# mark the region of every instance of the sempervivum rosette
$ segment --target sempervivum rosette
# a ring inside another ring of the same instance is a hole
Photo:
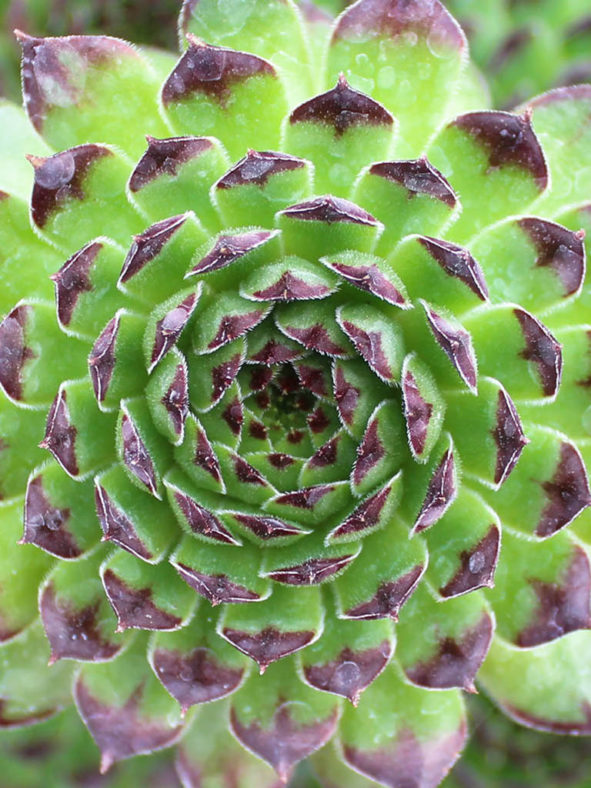
[[[45,717],[67,703],[72,683],[77,710],[109,763],[181,741],[177,766],[186,785],[265,784],[287,779],[295,765],[334,738],[318,757],[318,772],[326,785],[436,786],[455,759],[467,735],[462,690],[473,691],[475,679],[516,719],[549,730],[590,733],[591,682],[586,666],[590,618],[589,517],[577,517],[589,504],[591,334],[582,227],[589,224],[591,90],[584,87],[549,93],[516,114],[474,110],[479,86],[465,76],[466,44],[460,28],[437,0],[360,0],[335,21],[309,7],[302,17],[292,2],[186,2],[181,13],[182,58],[149,62],[126,43],[105,37],[35,39],[22,34],[24,104],[37,136],[14,107],[4,106],[2,232],[4,320],[0,326],[2,556],[0,581],[2,725],[17,725]],[[34,171],[29,222],[25,200],[31,189],[25,150]]]

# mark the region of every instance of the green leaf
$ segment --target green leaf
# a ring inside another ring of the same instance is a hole
[[[41,584],[39,590],[39,610],[46,635],[51,647],[50,665],[63,659],[85,662],[100,662],[112,660],[125,645],[126,637],[115,631],[117,621],[105,594],[99,575],[100,564],[105,558],[105,549],[101,548],[79,561],[57,563]]]
[[[591,90],[588,85],[579,85],[571,87],[558,88],[534,99],[528,104],[526,110],[532,113],[532,124],[544,148],[544,152],[547,159],[551,177],[549,190],[535,206],[535,210],[546,216],[551,216],[566,203],[574,203],[588,199],[591,186],[591,157],[588,152],[591,141],[591,124],[589,118],[591,107]]]
[[[349,8],[338,20],[331,39],[327,65],[327,78],[329,85],[342,71],[354,87],[368,93],[392,112],[400,124],[400,139],[397,145],[397,153],[404,156],[420,153],[428,139],[430,131],[444,118],[448,96],[454,92],[450,87],[458,80],[463,66],[466,41],[460,27],[439,1],[425,4],[417,0],[405,4],[388,0],[364,0]]]
[[[50,404],[60,383],[67,377],[81,377],[85,374],[86,358],[89,349],[87,344],[77,339],[64,337],[57,323],[54,305],[44,302],[21,302],[7,315],[0,325],[0,358],[2,362],[0,370],[0,384],[5,394],[16,403],[37,407]]]
[[[300,668],[307,683],[314,688],[347,698],[354,706],[358,704],[362,692],[372,683],[388,664],[392,656],[395,644],[394,627],[391,621],[385,619],[372,621],[347,621],[336,618],[329,596],[325,595],[327,614],[323,637],[298,654]]]
[[[382,224],[366,211],[350,201],[328,195],[323,197],[319,197],[291,206],[277,214],[277,223],[282,232],[285,253],[300,255],[306,259],[314,260],[323,255],[330,255],[353,249],[362,252],[371,252],[383,228]]]
[[[461,207],[453,188],[444,177],[424,156],[417,160],[387,161],[377,162],[361,172],[353,188],[351,199],[363,207],[382,222],[385,228],[377,247],[379,253],[386,255],[404,236],[415,233],[438,236],[458,215]]]
[[[268,61],[247,53],[209,45],[189,34],[189,46],[164,84],[161,94],[165,117],[177,133],[195,133],[219,138],[234,160],[246,154],[243,139],[254,138],[261,149],[273,150],[278,147],[281,120],[288,109],[284,89],[272,64]]]
[[[269,665],[305,647],[319,638],[323,630],[323,611],[320,589],[314,587],[293,589],[287,586],[273,585],[272,595],[258,604],[229,605],[225,607],[219,620],[217,630],[219,634],[240,651],[244,653],[258,664],[261,673],[264,673]]]
[[[523,214],[539,195],[548,187],[549,175],[541,145],[532,127],[530,115],[519,116],[504,112],[488,111],[461,115],[441,130],[430,144],[428,151],[429,158],[444,174],[453,178],[453,183],[462,203],[462,213],[450,233],[452,239],[462,242],[490,224],[512,214]]]
[[[361,553],[343,578],[337,578],[334,585],[339,618],[369,620],[387,618],[397,620],[399,610],[415,590],[428,562],[426,546],[421,536],[410,540],[408,529],[401,521],[394,517],[386,527],[364,539]],[[396,544],[397,548],[394,554],[384,549],[384,544]]]
[[[316,193],[328,193],[349,198],[352,185],[361,169],[375,159],[388,157],[394,138],[394,119],[384,107],[363,93],[352,89],[342,73],[334,88],[302,103],[292,111],[285,128],[284,148],[291,153],[314,162],[314,184]]]
[[[489,607],[483,595],[478,592],[462,595],[443,601],[432,596],[426,584],[422,584],[403,609],[396,629],[398,638],[397,658],[407,678],[414,684],[430,689],[447,689],[455,687],[474,692],[474,679],[489,649],[494,629],[494,621]]]
[[[539,730],[561,734],[588,735],[591,728],[587,709],[591,700],[591,689],[587,667],[587,657],[591,634],[585,631],[573,633],[547,644],[530,649],[519,649],[498,637],[494,641],[487,659],[480,672],[479,679],[483,687],[504,712],[521,724]],[[532,675],[534,681],[524,681],[523,676]]]
[[[151,672],[145,657],[146,642],[143,637],[137,637],[130,647],[112,661],[104,664],[86,664],[79,670],[74,686],[74,696],[79,713],[101,752],[101,769],[104,773],[114,762],[140,754],[148,753],[173,745],[182,733],[181,715],[177,705]]]
[[[243,682],[250,666],[246,657],[222,639],[215,630],[215,619],[207,605],[201,604],[189,624],[173,632],[156,633],[150,642],[148,657],[152,668],[163,685],[178,702],[185,713],[193,705],[216,701],[234,692]]]
[[[586,589],[591,585],[591,569],[588,551],[567,531],[562,531],[549,540],[539,541],[525,540],[506,530],[503,535],[503,546],[495,576],[495,586],[487,592],[487,597],[494,606],[499,637],[522,648],[530,648],[562,637],[570,632],[591,627],[590,599]]]
[[[130,628],[147,630],[166,631],[177,630],[183,627],[193,614],[197,601],[195,594],[179,579],[172,566],[165,562],[157,566],[147,563],[124,551],[117,551],[103,562],[100,568],[100,574],[106,595],[117,617],[118,623],[116,631],[120,632]]]
[[[1,647],[0,652],[3,663],[3,669],[0,673],[0,694],[3,700],[2,719],[4,728],[34,724],[53,715],[71,703],[72,666],[65,661],[51,667],[47,665],[50,655],[50,649],[41,624],[38,620],[18,637]]]
[[[297,674],[292,660],[283,660],[269,668],[264,677],[253,676],[233,698],[231,709],[231,730],[241,744],[274,767],[282,782],[287,782],[295,765],[327,742],[335,730],[338,718],[339,707],[336,699],[324,693],[320,693],[302,684]]]
[[[579,449],[567,437],[548,428],[525,424],[525,430],[530,442],[524,449],[520,460],[511,476],[493,496],[487,491],[483,494],[494,506],[502,521],[512,528],[522,533],[543,538],[550,537],[568,524],[591,504],[591,497],[587,470]],[[528,518],[521,516],[521,503],[525,499],[528,503]],[[466,468],[470,458],[465,457]]]
[[[277,70],[288,91],[291,103],[308,95],[317,76],[309,65],[309,53],[301,19],[292,0],[249,0],[245,3],[233,0],[221,7],[213,0],[199,0],[198,4],[184,3],[179,22],[179,31],[182,36],[189,33],[216,45],[249,52],[271,61]]]
[[[133,155],[139,155],[143,139],[137,133],[138,123],[145,133],[160,135],[166,132],[166,127],[157,112],[157,93],[159,78],[146,59],[131,45],[119,39],[102,36],[70,36],[62,38],[34,38],[20,32],[16,35],[23,49],[22,69],[25,106],[32,124],[48,143],[58,149],[95,141],[99,139],[111,141]]]
[[[230,168],[216,183],[212,198],[226,226],[245,226],[255,224],[263,226],[273,226],[275,213],[312,195],[313,171],[311,162],[287,154],[270,151],[257,151],[249,149],[244,157]]]
[[[0,644],[11,640],[36,620],[38,613],[37,600],[38,586],[54,563],[52,558],[31,545],[24,545],[16,550],[16,545],[22,533],[23,507],[23,499],[18,499],[0,508],[0,539],[1,543],[0,562]]]
[[[63,382],[48,412],[45,435],[39,446],[50,451],[61,466],[69,475],[75,478],[88,476],[112,460],[115,434],[115,415],[99,411],[90,383],[85,380]]]
[[[363,695],[357,709],[345,707],[339,728],[339,743],[346,763],[356,771],[390,788],[401,788],[412,783],[430,788],[437,786],[459,755],[467,734],[464,705],[459,690],[435,692],[412,686],[404,682],[396,665],[392,663]]]
[[[169,548],[178,531],[173,515],[168,506],[147,494],[139,494],[137,488],[128,478],[123,470],[117,464],[107,471],[98,475],[95,480],[96,491],[95,498],[98,517],[104,534],[103,541],[109,541],[150,563],[158,563]]]
[[[219,217],[210,200],[210,187],[226,170],[230,162],[226,152],[220,142],[212,137],[183,136],[158,139],[148,136],[148,147],[137,163],[128,181],[128,196],[131,202],[152,221],[160,221],[172,216],[192,211],[210,232],[218,231],[220,224]]]
[[[50,460],[34,470],[27,483],[24,518],[24,532],[22,543],[34,544],[52,555],[64,559],[77,559],[99,542],[100,528],[95,512],[89,503],[93,495],[93,485],[91,480],[84,481],[74,480],[54,461]]]
[[[43,237],[72,253],[96,236],[96,216],[100,216],[108,229],[109,236],[121,244],[126,244],[131,234],[139,232],[142,224],[139,216],[124,197],[125,187],[130,168],[127,159],[113,148],[105,145],[92,143],[71,148],[46,158],[33,156],[29,159],[34,169],[34,182],[31,200],[31,218]]]
[[[215,606],[222,603],[252,603],[267,599],[271,592],[271,582],[258,576],[261,558],[259,548],[246,543],[238,548],[234,545],[213,544],[209,545],[191,536],[184,536],[169,560],[181,577],[189,586]],[[254,612],[253,621],[261,614]],[[226,611],[234,608],[224,607]],[[238,561],[237,548],[240,552]]]

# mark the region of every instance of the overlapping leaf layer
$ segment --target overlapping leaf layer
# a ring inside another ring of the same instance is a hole
[[[0,325],[0,483],[3,551],[0,566],[0,717],[6,727],[43,719],[67,703],[72,682],[77,709],[101,750],[103,765],[181,741],[178,764],[185,785],[214,786],[222,774],[241,787],[287,780],[294,766],[334,738],[318,757],[318,775],[329,785],[437,786],[457,756],[467,734],[462,694],[479,681],[507,712],[526,724],[562,732],[589,733],[591,688],[585,655],[589,643],[591,575],[588,464],[591,460],[591,332],[584,238],[591,221],[591,88],[563,88],[533,101],[519,114],[480,110],[480,84],[468,68],[465,35],[438,0],[360,0],[335,21],[317,9],[288,2],[187,0],[180,16],[183,56],[148,59],[123,41],[104,37],[37,39],[21,34],[26,117],[4,104],[0,219],[3,321]]]

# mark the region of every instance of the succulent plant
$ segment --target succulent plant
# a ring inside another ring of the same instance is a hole
[[[551,0],[481,0],[477,3],[472,0],[449,0],[449,9],[458,16],[468,36],[473,57],[489,79],[495,104],[501,107],[511,107],[537,93],[550,88],[591,81],[591,9],[587,0],[566,0],[562,3]]]
[[[564,733],[591,734],[589,484],[586,466],[591,460],[591,290],[585,278],[584,229],[591,227],[591,87],[559,89],[533,100],[518,114],[479,109],[483,86],[469,67],[463,31],[438,0],[359,0],[334,22],[326,12],[286,0],[187,0],[181,9],[181,56],[141,53],[121,40],[98,35],[39,39],[20,33],[25,112],[2,103],[0,242],[2,265],[0,344],[0,539],[0,725],[33,724],[73,701],[102,753],[103,770],[116,761],[178,744],[177,767],[185,786],[274,786],[310,755],[323,786],[436,787],[457,757],[468,731],[462,693],[479,683],[511,717],[529,726]]]

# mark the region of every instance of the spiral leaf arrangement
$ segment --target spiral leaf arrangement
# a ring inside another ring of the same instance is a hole
[[[438,785],[463,746],[467,728],[462,693],[480,684],[508,714],[527,725],[567,733],[591,733],[591,681],[588,670],[591,573],[588,465],[591,461],[591,290],[585,276],[585,228],[591,227],[591,87],[562,88],[533,100],[518,114],[479,109],[482,87],[467,67],[465,34],[438,0],[360,0],[334,21],[322,10],[284,0],[185,1],[179,21],[183,55],[150,58],[121,40],[100,36],[38,39],[21,33],[24,112],[2,104],[0,231],[2,270],[0,342],[0,540],[0,719],[3,727],[34,723],[73,701],[102,753],[102,765],[179,743],[178,769],[186,786],[274,784],[324,745],[315,767],[325,785],[429,788]]]

